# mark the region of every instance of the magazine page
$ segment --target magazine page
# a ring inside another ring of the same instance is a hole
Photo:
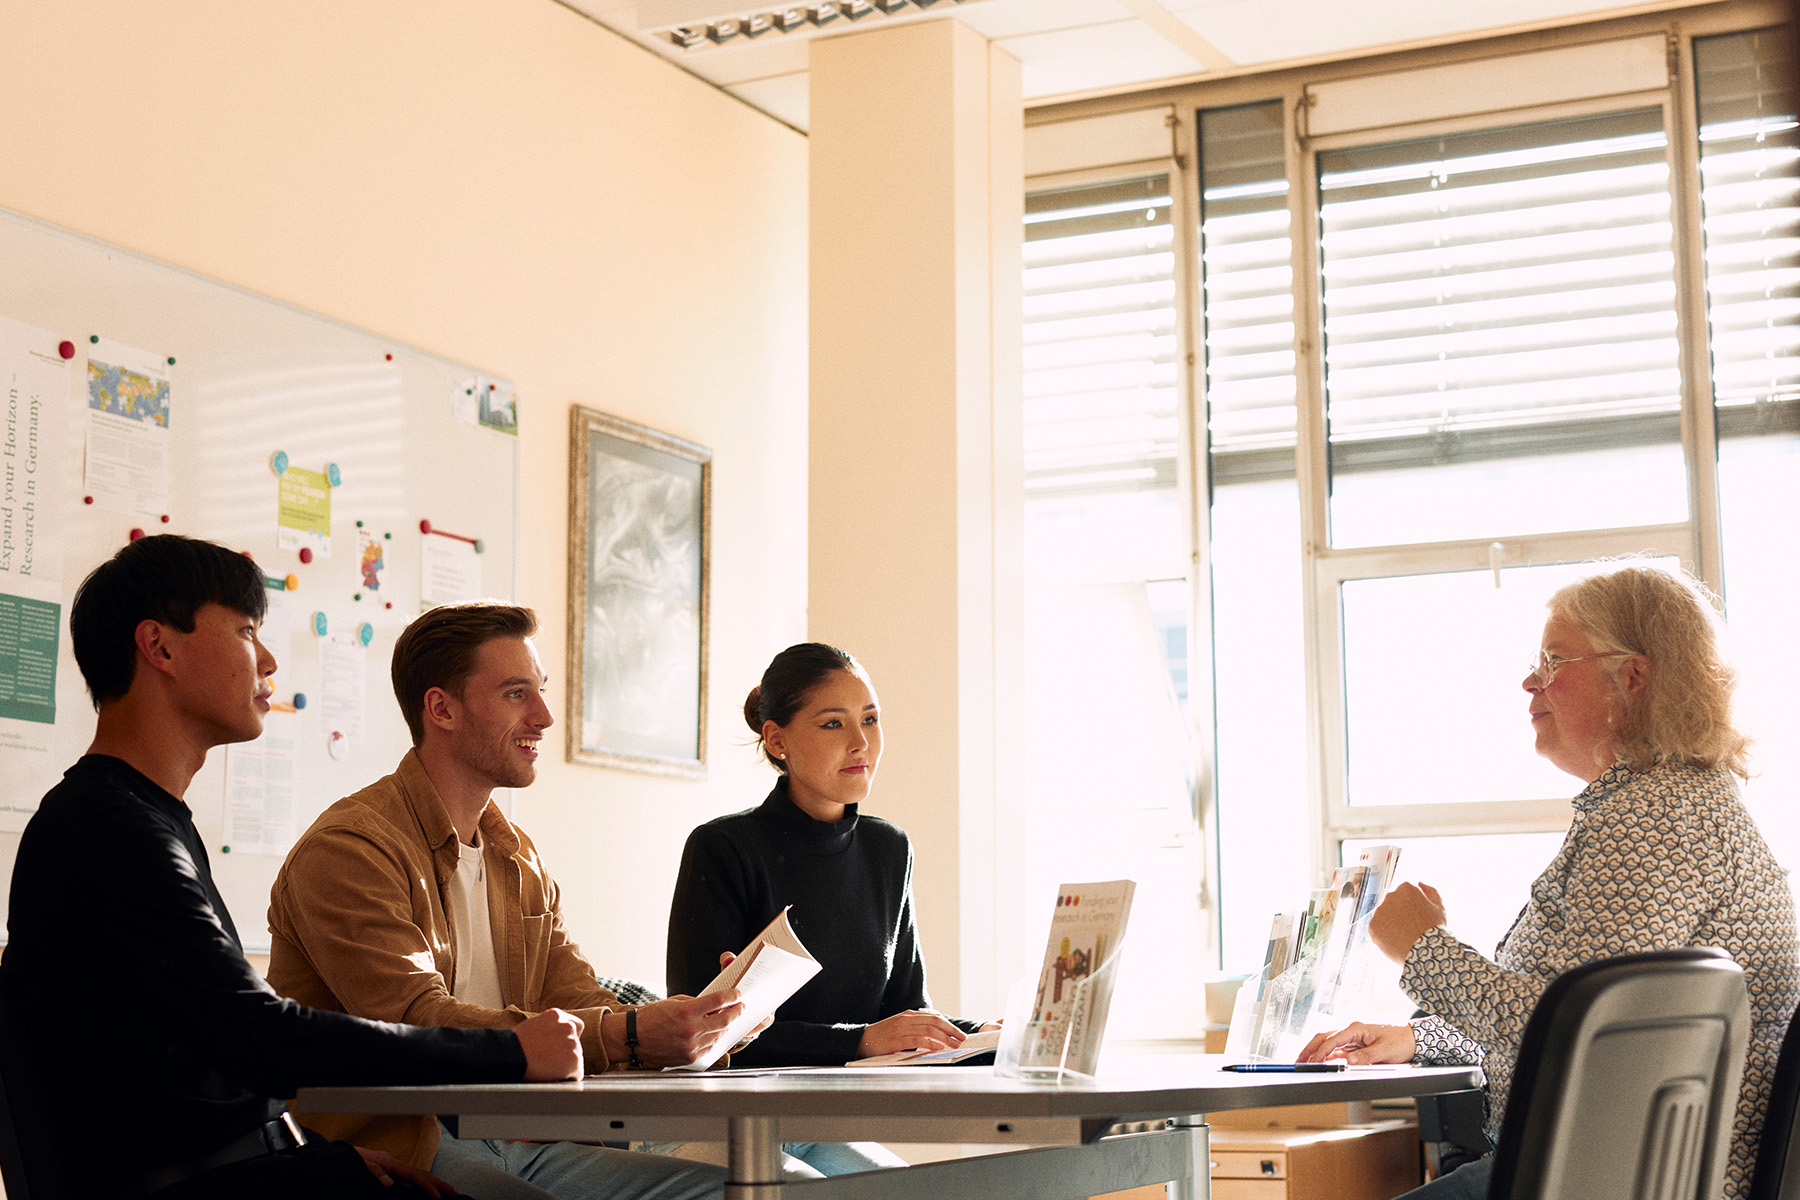
[[[743,1011],[715,1044],[716,1050],[698,1061],[676,1069],[705,1070],[718,1060],[822,969],[793,932],[785,909],[699,994],[708,995],[736,987],[742,994]]]

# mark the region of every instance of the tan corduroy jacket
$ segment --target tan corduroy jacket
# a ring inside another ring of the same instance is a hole
[[[455,940],[445,888],[458,863],[455,828],[415,752],[408,752],[395,772],[328,808],[291,849],[272,889],[269,919],[272,936],[269,982],[280,994],[310,1006],[372,1019],[428,1026],[509,1027],[550,1006],[571,1011],[585,1020],[582,1047],[588,1073],[610,1069],[600,1035],[600,1018],[607,1010],[629,1008],[596,982],[595,972],[564,929],[558,888],[544,868],[532,843],[491,802],[479,819],[490,911],[504,1010],[462,1004],[449,992],[456,968]],[[427,1170],[438,1146],[438,1126],[434,1118],[307,1115],[304,1124],[330,1137],[386,1151]]]

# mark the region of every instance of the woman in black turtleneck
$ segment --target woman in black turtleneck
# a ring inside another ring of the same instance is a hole
[[[714,820],[695,829],[686,843],[671,911],[667,953],[667,982],[672,994],[697,994],[717,974],[721,951],[737,952],[786,906],[796,934],[822,966],[821,972],[776,1011],[774,1023],[757,1040],[733,1054],[733,1065],[826,1065],[907,1049],[943,1049],[959,1044],[979,1023],[950,1020],[931,1010],[914,922],[911,842],[898,826],[858,810],[870,791],[882,749],[878,702],[866,672],[849,654],[835,647],[806,642],[779,653],[746,699],[744,714],[761,750],[780,777],[761,806]]]

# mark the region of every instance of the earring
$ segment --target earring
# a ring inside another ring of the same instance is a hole
[[[785,752],[777,752],[777,758],[785,760]]]

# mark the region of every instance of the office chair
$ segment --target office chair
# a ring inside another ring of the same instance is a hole
[[[47,1117],[45,1096],[35,1060],[28,1049],[30,1034],[15,1012],[4,969],[0,969],[0,1176],[4,1181],[7,1200],[75,1200],[77,1192],[69,1173],[75,1160],[62,1155],[59,1140]]]
[[[1475,1089],[1416,1097],[1415,1102],[1419,1136],[1434,1177],[1445,1174],[1492,1151],[1493,1147],[1485,1132],[1485,1092]]]
[[[1545,992],[1525,1027],[1494,1162],[1488,1200],[1711,1200],[1720,1192],[1749,1033],[1749,1007],[1742,971],[1721,949],[1685,948],[1621,956],[1582,965],[1558,977]]]
[[[1800,1010],[1789,1025],[1780,1050],[1751,1183],[1745,1200],[1800,1200]]]

